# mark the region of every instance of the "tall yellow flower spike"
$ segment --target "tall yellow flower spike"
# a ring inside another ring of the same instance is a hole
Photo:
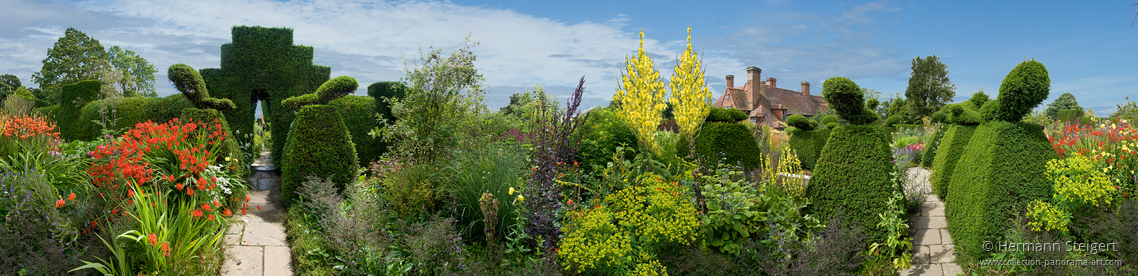
[[[660,77],[660,73],[655,69],[652,60],[645,52],[643,46],[643,33],[641,30],[638,54],[634,57],[626,57],[626,73],[622,75],[622,80],[617,89],[613,101],[619,105],[620,110],[618,114],[630,127],[639,140],[640,151],[658,153],[659,150],[654,141],[655,132],[659,123],[662,113],[666,107],[664,99],[666,93],[664,84]]]
[[[682,135],[690,140],[710,111],[711,93],[705,82],[705,76],[701,61],[691,45],[691,28],[688,27],[687,47],[678,60],[670,82],[671,92],[669,101],[673,106],[675,119]]]

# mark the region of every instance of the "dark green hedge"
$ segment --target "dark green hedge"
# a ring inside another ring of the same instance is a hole
[[[310,105],[302,107],[297,113],[296,119],[289,129],[290,135],[283,149],[283,156],[286,166],[282,167],[281,200],[285,205],[290,205],[298,198],[296,192],[307,176],[312,175],[324,179],[331,177],[341,191],[352,181],[359,166],[351,136],[336,107],[329,105]]]
[[[746,171],[760,167],[762,159],[760,148],[754,137],[745,125],[737,123],[709,122],[704,124],[699,134],[695,139],[695,146],[701,157],[707,158],[710,163],[709,167],[713,167],[721,162],[733,165],[741,164]]]
[[[988,253],[983,250],[982,243],[1004,241],[1003,235],[1012,227],[1013,220],[1024,213],[1029,202],[1036,199],[1047,200],[1054,194],[1053,183],[1046,178],[1046,162],[1058,157],[1039,125],[1018,122],[990,121],[979,125],[959,161],[952,176],[946,204],[946,214],[949,224],[949,229],[956,245],[956,252],[970,259],[982,259]]]
[[[815,130],[819,123],[808,119],[804,116],[795,114],[797,115],[792,115],[788,117],[786,121],[789,126],[797,129],[806,131]]]
[[[53,122],[57,122],[56,117],[55,117],[60,106],[61,105],[53,105],[51,106],[39,107],[32,109],[37,113],[48,118]]]
[[[827,115],[824,117],[822,117],[820,123],[823,125],[828,125],[831,123],[837,123],[841,120],[836,116],[832,115]]]
[[[158,98],[141,98],[137,97],[123,98],[116,98],[94,101],[89,103],[81,109],[79,118],[73,124],[73,136],[76,140],[91,141],[98,138],[101,133],[102,127],[94,121],[101,121],[103,115],[99,113],[101,108],[112,108],[116,118],[114,126],[116,132],[121,133],[141,122],[152,121],[156,123],[162,123],[167,122],[174,118],[181,116],[183,110],[195,107],[183,94],[175,94],[166,97]]]
[[[1082,118],[1084,114],[1081,110],[1073,109],[1067,109],[1063,110],[1058,111],[1057,119],[1066,122],[1071,122],[1080,123],[1083,121]]]
[[[232,28],[232,42],[221,46],[221,69],[209,68],[200,70],[200,75],[205,81],[211,96],[215,98],[226,98],[232,100],[236,108],[222,111],[233,129],[242,133],[253,133],[255,100],[264,100],[265,118],[274,126],[290,126],[295,115],[292,111],[281,107],[281,102],[290,97],[311,93],[330,78],[330,67],[312,65],[313,47],[293,45],[293,30],[286,28],[273,28],[236,26]],[[284,143],[273,143],[272,158],[278,167],[286,167],[288,162],[282,158]],[[288,127],[272,127],[272,138],[277,141],[288,141]]]
[[[347,128],[351,135],[356,151],[360,167],[367,167],[370,162],[377,160],[383,152],[379,144],[380,140],[372,138],[368,133],[377,126],[375,116],[375,101],[372,97],[349,95],[331,101],[329,104],[338,110]]]
[[[925,143],[925,150],[922,152],[921,167],[932,168],[935,156],[943,140],[944,135],[947,131],[947,129],[951,126],[947,124],[937,124],[933,133]]]
[[[827,79],[823,84],[823,96],[825,99],[841,118],[853,125],[863,125],[878,122],[880,118],[877,114],[865,106],[864,94],[856,83],[847,78],[838,76]]]
[[[806,196],[812,200],[812,204],[807,207],[806,212],[814,215],[822,221],[828,221],[839,209],[843,209],[843,220],[858,224],[869,235],[863,242],[865,247],[874,242],[884,242],[886,235],[885,230],[876,226],[881,220],[878,215],[886,210],[886,202],[894,190],[888,173],[894,169],[890,163],[891,153],[878,125],[845,125],[834,129],[822,151],[816,164],[813,176],[806,190]]]
[[[974,125],[951,125],[944,134],[932,163],[933,171],[929,180],[932,186],[933,191],[942,201],[947,201],[948,197],[949,187],[954,172],[960,159],[969,143],[977,127]]]
[[[81,113],[81,109],[88,103],[98,99],[101,87],[101,82],[93,80],[88,80],[66,85],[62,86],[61,102],[56,114],[56,121],[61,137],[66,140],[77,140],[78,128],[84,127],[82,123],[77,123]]]
[[[205,124],[209,125],[216,124],[220,124],[227,138],[222,142],[224,143],[217,152],[212,153],[215,158],[212,163],[234,168],[240,178],[249,177],[250,173],[248,166],[243,162],[241,154],[241,149],[238,141],[235,137],[233,132],[229,127],[227,122],[221,112],[215,109],[187,108],[183,109],[179,120],[183,122],[192,122],[196,124]],[[199,129],[199,135],[209,135],[209,133]],[[229,161],[224,160],[226,157],[230,157]]]
[[[795,150],[800,161],[802,169],[812,171],[814,170],[816,162],[829,137],[832,129],[805,130],[794,128],[789,128],[785,131],[790,135],[788,142],[791,149]]]
[[[735,108],[725,108],[713,107],[709,112],[708,116],[706,119],[707,122],[720,122],[733,123],[748,119],[748,115],[744,113],[740,110]]]
[[[884,126],[889,127],[891,127],[903,121],[903,117],[900,115],[893,115],[888,117],[885,121]]]
[[[399,82],[377,82],[368,86],[368,95],[374,99],[375,113],[387,123],[390,124],[394,123],[396,119],[392,113],[390,107],[391,102],[396,99],[402,99],[405,95],[407,87]],[[387,152],[392,144],[381,139],[376,139],[375,143],[376,151],[376,156],[381,156]],[[378,120],[375,124],[378,126]]]

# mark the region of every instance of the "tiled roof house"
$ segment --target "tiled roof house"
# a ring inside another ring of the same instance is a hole
[[[806,81],[801,81],[801,91],[794,91],[777,87],[777,80],[773,77],[761,82],[761,69],[753,66],[747,68],[747,82],[741,87],[734,87],[734,75],[726,75],[727,89],[712,105],[713,107],[734,108],[739,109],[748,114],[751,122],[758,125],[766,125],[780,130],[786,127],[786,118],[791,115],[800,115],[811,117],[829,107],[821,95],[810,95],[810,83]]]

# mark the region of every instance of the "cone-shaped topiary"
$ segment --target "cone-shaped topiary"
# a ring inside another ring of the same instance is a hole
[[[232,100],[215,98],[210,97],[206,84],[198,71],[187,65],[179,63],[172,65],[168,68],[168,78],[180,92],[184,95],[200,109],[230,110],[236,108]]]
[[[808,131],[813,130],[817,127],[817,122],[812,121],[801,115],[794,114],[788,117],[786,121],[789,126],[802,130]]]
[[[880,125],[870,124],[878,119],[877,115],[865,108],[862,93],[854,82],[844,77],[834,77],[824,82],[824,94],[826,99],[842,118],[846,119],[851,125],[839,126],[832,131],[815,165],[814,174],[806,190],[806,196],[814,202],[807,207],[807,212],[816,215],[821,220],[828,220],[840,210],[844,221],[856,222],[870,235],[864,242],[867,247],[869,243],[885,241],[886,231],[876,225],[882,219],[878,216],[887,210],[886,202],[895,190],[888,174],[893,169],[893,165],[889,163],[892,155]]]
[[[323,179],[331,177],[341,191],[353,179],[359,166],[355,145],[338,108],[327,103],[355,91],[359,87],[354,78],[342,76],[326,82],[318,89],[317,93],[291,97],[281,103],[286,106],[300,107],[290,128],[283,156],[281,196],[282,203],[289,205],[297,199],[296,190],[307,177],[311,175]]]
[[[1048,96],[1050,83],[1046,70],[1041,63],[1033,60],[1023,62],[1010,72],[1001,86],[997,99],[983,103],[981,113],[987,121],[980,124],[976,129],[957,164],[947,188],[946,217],[949,221],[949,229],[956,245],[956,251],[966,258],[981,259],[988,253],[983,246],[983,242],[1000,242],[1015,218],[1023,213],[1029,202],[1039,199],[1046,200],[1054,193],[1053,182],[1046,178],[1046,163],[1058,156],[1039,125],[1019,122],[1023,116]]]
[[[936,125],[934,131],[925,142],[925,149],[922,153],[921,166],[927,168],[932,168],[936,154],[943,139],[943,137],[950,125],[941,123]]]

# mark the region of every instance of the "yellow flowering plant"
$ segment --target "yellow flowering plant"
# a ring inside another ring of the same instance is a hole
[[[596,205],[582,210],[571,210],[566,215],[567,219],[561,230],[565,235],[560,244],[558,254],[565,269],[577,272],[604,275],[666,275],[666,271],[657,260],[657,252],[670,246],[689,245],[698,239],[699,219],[696,210],[684,188],[674,182],[668,182],[658,175],[647,173],[637,178],[632,185],[594,201]]]
[[[621,80],[612,101],[619,106],[618,116],[627,123],[638,140],[641,152],[650,152],[655,154],[659,152],[653,138],[661,119],[662,114],[666,107],[664,99],[666,93],[664,84],[659,73],[655,68],[652,60],[644,50],[643,43],[644,34],[640,31],[640,45],[636,56],[626,58],[626,70],[622,75]]]
[[[1063,233],[1067,233],[1072,214],[1086,214],[1094,208],[1105,207],[1110,205],[1117,192],[1106,172],[1096,160],[1079,153],[1074,153],[1067,158],[1053,159],[1047,163],[1047,178],[1054,182],[1055,193],[1050,203],[1036,200],[1028,205],[1028,214],[1033,220],[1029,223],[1033,231],[1042,231],[1059,230]]]
[[[689,26],[687,40],[688,44],[685,50],[678,60],[669,84],[671,91],[669,102],[673,105],[675,119],[681,135],[688,140],[692,139],[711,109],[710,103],[712,95],[705,82],[704,73],[702,62],[697,53],[693,49],[691,42],[691,29]]]

